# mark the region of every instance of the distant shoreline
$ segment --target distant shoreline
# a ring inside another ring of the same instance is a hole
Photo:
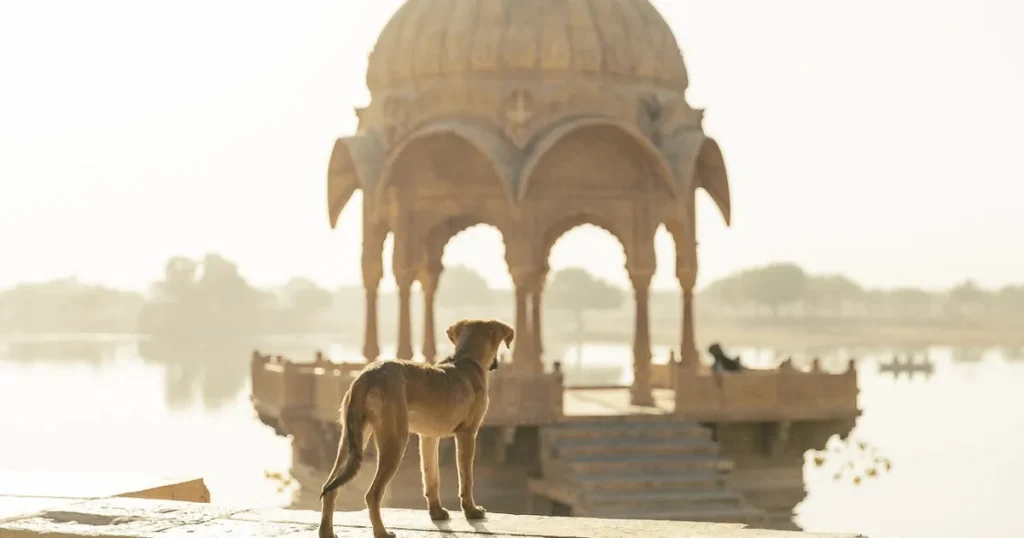
[[[937,345],[962,346],[1024,346],[1024,330],[1019,329],[1019,323],[982,323],[975,321],[957,323],[949,320],[937,320],[933,322],[893,323],[843,320],[839,321],[813,320],[805,321],[786,320],[770,324],[759,320],[752,323],[712,321],[697,324],[695,329],[698,345],[716,341],[726,346],[759,346],[795,351],[824,347],[869,346],[918,347]],[[633,340],[633,320],[604,319],[588,321],[582,336],[564,325],[545,329],[545,342],[568,343],[581,339],[587,342],[627,343]],[[131,332],[51,332],[42,333],[0,333],[0,344],[23,342],[64,341],[89,342],[97,344],[139,342],[149,339],[149,335]],[[323,331],[287,334],[254,334],[251,338],[260,345],[275,341],[282,343],[333,340],[342,343],[361,341],[361,330],[353,331]],[[662,323],[652,327],[652,345],[679,348],[681,328]],[[390,324],[380,327],[381,342],[386,342],[394,338],[395,330]],[[414,338],[417,342],[421,338],[419,330],[414,330]]]

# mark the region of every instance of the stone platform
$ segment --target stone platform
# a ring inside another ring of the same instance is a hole
[[[202,478],[175,478],[146,476],[134,474],[120,474],[80,472],[42,472],[0,471],[0,521],[30,513],[101,498],[124,497],[158,500],[168,500],[206,503],[210,502],[210,493]],[[0,533],[0,538],[6,538],[6,534]]]
[[[217,538],[233,536],[249,538],[314,537],[319,519],[319,512],[276,509],[258,510],[208,504],[131,498],[109,498],[105,499],[74,501],[0,518],[0,538],[50,537],[71,538]],[[647,538],[853,538],[857,535],[808,533],[747,529],[741,525],[660,521],[568,518],[490,514],[484,521],[468,522],[455,510],[450,522],[434,523],[423,510],[385,509],[383,519],[400,538],[435,538],[481,536],[496,538],[620,538],[626,536],[643,536]],[[337,512],[335,531],[339,538],[371,537],[366,511]],[[0,496],[0,508],[7,500]]]

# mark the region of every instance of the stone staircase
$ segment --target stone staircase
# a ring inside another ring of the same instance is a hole
[[[724,475],[732,468],[732,462],[719,455],[719,447],[710,437],[710,432],[696,423],[679,421],[658,416],[648,417],[629,416],[593,418],[544,427],[541,432],[541,459],[543,478],[530,483],[531,490],[538,495],[571,507],[572,515],[581,517],[630,518],[759,524],[765,516],[763,512],[749,504],[742,495],[726,488]]]

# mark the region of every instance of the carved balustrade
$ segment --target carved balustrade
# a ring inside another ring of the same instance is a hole
[[[718,374],[696,371],[675,365],[674,385],[675,391],[676,413],[688,419],[718,421],[822,420],[855,416],[859,413],[857,406],[858,388],[857,375],[852,363],[844,373],[830,373],[822,371],[816,367],[809,372],[802,372],[787,365],[775,370],[746,370],[742,372],[726,372]]]
[[[298,363],[277,357],[271,357],[254,353],[252,361],[252,401],[262,422],[273,427],[282,435],[290,433],[287,423],[310,419],[330,423],[338,420],[341,402],[353,379],[366,365],[362,363],[333,363],[324,360],[310,363]],[[560,371],[549,373],[526,371],[506,365],[490,374],[490,405],[485,424],[498,426],[531,425],[551,423],[560,419],[563,411],[563,378]]]

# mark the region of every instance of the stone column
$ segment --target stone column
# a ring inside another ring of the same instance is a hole
[[[380,354],[378,331],[378,319],[377,308],[379,283],[382,277],[382,268],[368,267],[364,266],[363,273],[365,300],[364,338],[363,355],[368,363],[376,361]]]
[[[686,255],[677,257],[677,277],[680,283],[682,291],[682,329],[680,354],[681,358],[681,366],[685,370],[693,372],[699,369],[699,353],[696,347],[694,328],[693,290],[695,286],[697,271],[697,263],[694,246]]]
[[[633,286],[635,301],[635,330],[633,352],[633,360],[634,380],[631,390],[631,404],[641,406],[653,406],[654,402],[652,390],[651,373],[651,355],[649,316],[649,288],[654,271],[630,271],[629,276]]]
[[[534,283],[534,289],[530,295],[531,305],[531,328],[533,339],[533,350],[538,359],[543,363],[542,359],[543,355],[542,328],[542,305],[542,295],[546,279],[546,273],[542,273],[536,279]]]
[[[395,275],[398,289],[399,305],[398,336],[396,355],[397,359],[411,360],[414,354],[412,345],[411,324],[411,287],[414,281],[413,275],[411,271],[404,271]]]
[[[425,362],[430,363],[435,362],[436,356],[436,335],[434,313],[434,301],[442,266],[434,266],[428,267],[421,272],[420,280],[423,291],[424,301],[424,312],[423,323],[424,327],[423,340],[423,347],[422,351]]]
[[[530,368],[533,360],[532,345],[532,338],[530,328],[529,295],[528,290],[523,283],[515,283],[516,311],[515,327],[516,334],[513,346],[513,362],[515,368]]]

